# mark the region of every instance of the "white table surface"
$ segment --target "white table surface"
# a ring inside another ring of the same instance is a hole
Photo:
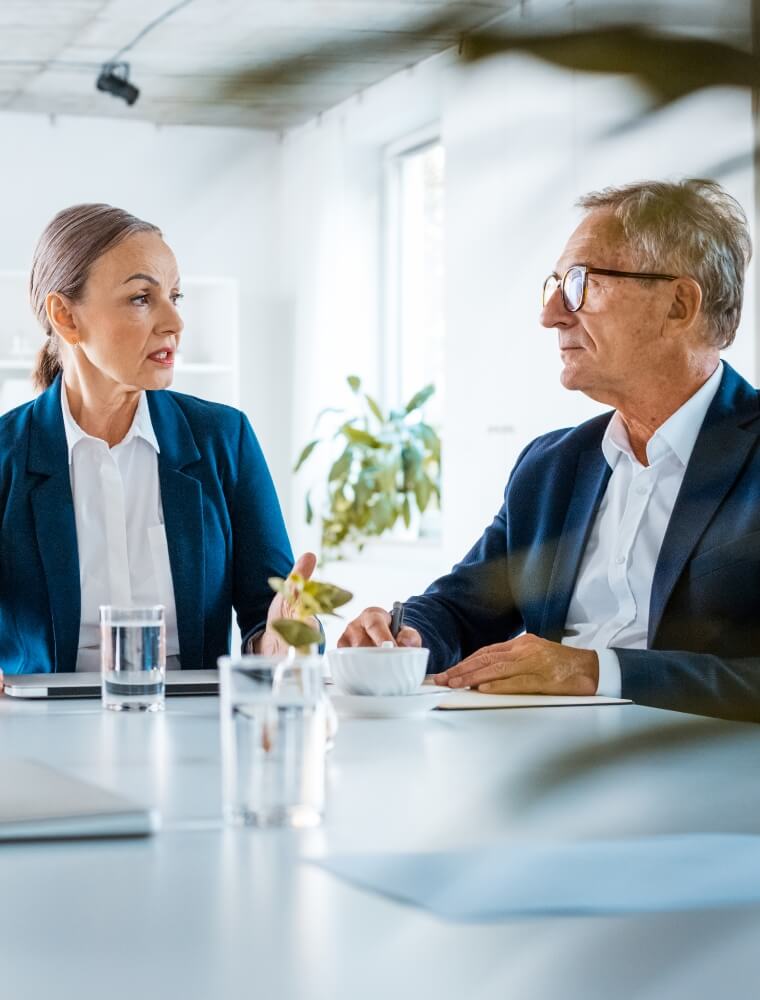
[[[3,845],[0,850],[0,994],[4,1000],[120,998],[313,1000],[399,998],[561,1000],[757,998],[760,992],[760,907],[634,917],[517,919],[489,925],[450,924],[419,910],[356,889],[297,859],[332,850],[436,849],[537,839],[584,838],[687,831],[760,832],[760,727],[707,720],[633,706],[435,713],[422,720],[342,720],[336,748],[329,758],[329,815],[323,828],[305,833],[223,829],[220,822],[218,705],[215,698],[171,699],[163,716],[105,713],[95,701],[19,703],[0,697],[0,756],[31,756],[160,808],[164,832],[147,840]]]

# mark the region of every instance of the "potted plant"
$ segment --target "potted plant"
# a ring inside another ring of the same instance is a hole
[[[322,557],[340,558],[345,546],[355,546],[360,552],[369,538],[381,536],[401,521],[408,529],[416,513],[423,514],[432,502],[440,506],[441,441],[433,427],[422,419],[420,411],[435,390],[431,384],[415,393],[403,409],[384,412],[375,400],[362,389],[361,380],[353,374],[346,380],[357,404],[353,413],[329,408],[319,415],[317,423],[328,413],[340,418],[334,433],[310,441],[302,450],[294,469],[297,473],[317,449],[326,444],[334,451],[327,478],[326,499],[320,512]],[[314,513],[311,488],[306,495],[306,522],[312,524]]]

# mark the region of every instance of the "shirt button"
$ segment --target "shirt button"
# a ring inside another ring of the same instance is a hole
[[[615,560],[618,565],[621,565],[625,563],[626,559],[627,558],[623,555],[618,555]]]
[[[644,496],[645,495],[649,492],[647,487],[645,486],[639,486],[636,491],[638,495]]]

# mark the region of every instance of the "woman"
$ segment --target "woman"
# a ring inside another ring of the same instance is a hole
[[[288,612],[279,596],[270,603],[269,577],[287,575],[293,559],[271,477],[247,418],[239,410],[168,391],[184,324],[177,309],[181,294],[177,263],[158,228],[108,204],[83,204],[61,211],[43,232],[34,255],[30,284],[31,303],[47,337],[33,378],[42,395],[0,418],[0,664],[6,674],[99,669],[99,605],[165,605],[169,666],[188,668],[212,667],[229,650],[232,607],[236,610],[245,647],[260,652],[278,652],[280,639],[265,625]],[[307,552],[295,567],[308,576],[313,570],[315,557]]]

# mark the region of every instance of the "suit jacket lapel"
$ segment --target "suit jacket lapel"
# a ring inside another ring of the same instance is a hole
[[[159,447],[159,480],[175,599],[181,662],[185,668],[202,666],[203,661],[204,629],[205,553],[202,492],[201,483],[189,473],[181,471],[201,458],[190,427],[183,413],[168,392],[147,392],[150,412]]]
[[[542,618],[540,633],[543,637],[557,641],[562,637],[569,604],[590,530],[611,473],[600,446],[580,452],[571,496],[557,547]]]
[[[59,376],[50,388],[36,399],[33,406],[27,467],[28,472],[41,478],[30,490],[32,510],[51,614],[54,642],[54,670],[59,671],[73,671],[76,665],[81,611],[81,598],[76,527],[68,463],[68,454],[60,402],[61,380]]]
[[[757,429],[743,429],[742,425],[758,416],[757,392],[724,362],[724,373],[718,390],[705,418],[687,467],[659,554],[652,586],[647,645],[652,648],[669,597],[695,547],[735,481],[757,439]]]

